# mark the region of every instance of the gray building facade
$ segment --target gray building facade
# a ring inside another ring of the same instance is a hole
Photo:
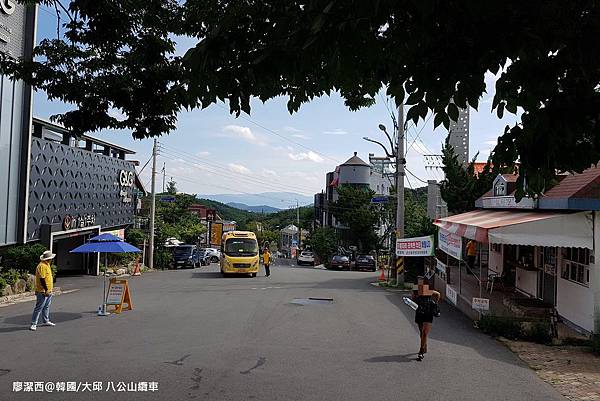
[[[0,189],[0,246],[21,243],[25,241],[29,152],[29,135],[31,123],[32,97],[32,89],[22,81],[15,81],[4,75],[0,75]],[[15,58],[31,58],[35,35],[36,7],[28,7],[11,0],[1,0],[0,5],[0,52],[4,57]]]
[[[449,143],[453,148],[460,162],[465,165],[470,162],[469,155],[469,107],[465,109],[459,109],[459,115],[457,121],[450,120],[449,131]]]

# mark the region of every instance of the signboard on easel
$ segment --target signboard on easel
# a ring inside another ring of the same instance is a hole
[[[107,297],[106,304],[114,306],[116,308],[110,312],[116,313],[120,313],[124,310],[132,310],[133,306],[127,280],[123,279],[114,279],[113,277],[110,281]],[[125,303],[127,306],[123,306]]]

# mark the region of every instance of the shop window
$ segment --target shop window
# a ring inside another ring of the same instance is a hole
[[[589,286],[589,273],[590,251],[585,248],[563,248],[562,253],[563,259],[561,273],[562,278],[585,286]]]

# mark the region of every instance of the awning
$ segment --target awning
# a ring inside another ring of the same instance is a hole
[[[480,242],[487,242],[503,244],[572,247],[593,249],[593,222],[591,212],[568,213],[496,210],[478,210],[435,220],[434,224],[451,233]]]

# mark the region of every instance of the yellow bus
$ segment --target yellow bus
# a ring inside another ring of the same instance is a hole
[[[259,248],[255,233],[246,231],[230,231],[223,234],[221,244],[220,271],[224,275],[231,273],[242,273],[250,275],[255,278],[259,270]]]

